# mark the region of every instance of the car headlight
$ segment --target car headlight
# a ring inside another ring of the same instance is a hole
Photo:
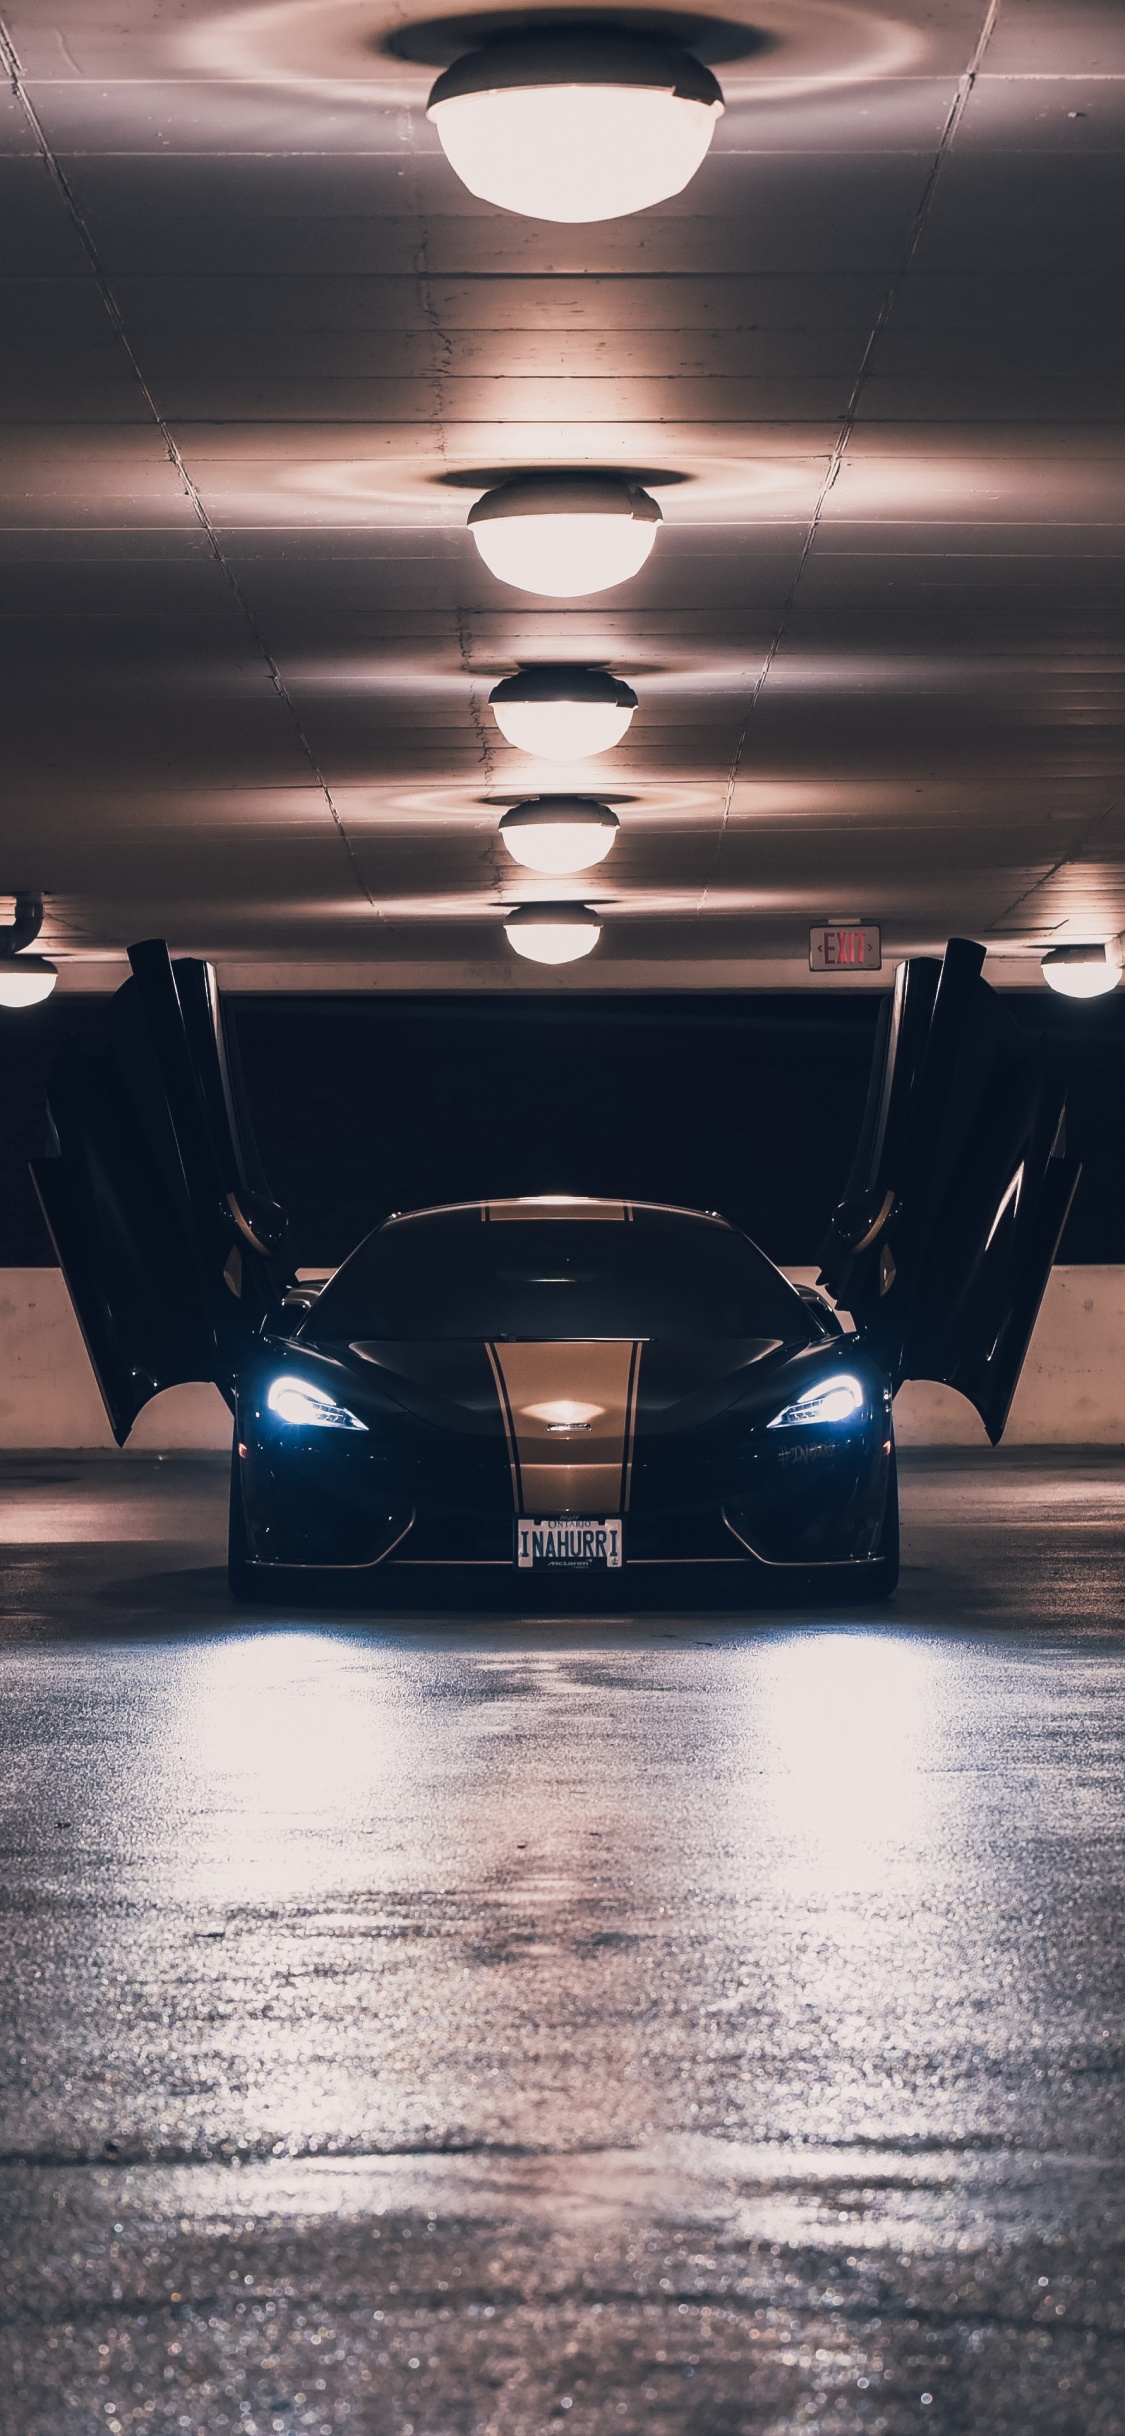
[[[860,1382],[849,1374],[822,1381],[807,1390],[790,1405],[782,1409],[767,1425],[771,1429],[813,1423],[819,1424],[846,1421],[862,1409],[865,1401],[865,1392]]]
[[[367,1425],[320,1387],[296,1378],[283,1376],[275,1380],[268,1390],[267,1407],[285,1423],[365,1432]]]

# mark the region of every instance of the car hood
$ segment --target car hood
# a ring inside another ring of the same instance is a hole
[[[494,1433],[506,1407],[529,1437],[563,1436],[570,1407],[575,1427],[584,1436],[598,1436],[598,1423],[628,1403],[634,1427],[646,1435],[705,1423],[736,1403],[749,1386],[784,1360],[788,1349],[777,1338],[661,1340],[444,1341],[360,1340],[332,1351],[368,1379],[374,1371],[380,1388],[414,1416],[435,1425]]]

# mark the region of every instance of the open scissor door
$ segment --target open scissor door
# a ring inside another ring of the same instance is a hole
[[[130,949],[131,977],[91,1025],[89,1043],[68,1050],[51,1072],[47,1089],[54,1150],[32,1164],[34,1179],[116,1438],[122,1444],[142,1407],[162,1388],[191,1381],[213,1381],[227,1398],[264,1322],[277,1313],[290,1271],[285,1216],[265,1190],[225,1036],[221,1004],[211,968],[191,958],[171,963],[165,943],[155,940]]]
[[[953,940],[943,960],[911,959],[899,969],[894,996],[883,1012],[860,1143],[846,1194],[834,1216],[821,1256],[824,1282],[854,1318],[896,1385],[908,1378],[942,1381],[961,1391],[977,1409],[994,1444],[1002,1432],[1080,1171],[1065,1148],[1065,1092],[1060,1070],[1045,1048],[1024,1034],[982,975],[984,949],[970,941]]]

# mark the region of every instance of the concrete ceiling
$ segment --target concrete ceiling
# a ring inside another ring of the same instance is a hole
[[[72,985],[115,981],[125,941],[159,931],[245,985],[544,985],[504,942],[500,905],[532,894],[496,837],[506,802],[568,781],[616,802],[623,836],[586,891],[607,908],[602,948],[555,986],[800,980],[810,920],[878,919],[891,956],[975,933],[1009,979],[1037,978],[1041,946],[1125,928],[1122,700],[1125,10],[1114,0],[897,0],[889,13],[817,0],[746,0],[729,12],[773,36],[761,55],[719,67],[729,107],[702,173],[671,205],[601,227],[555,227],[493,212],[459,187],[423,114],[431,74],[381,48],[409,13],[382,0],[292,0],[257,8],[136,0],[19,0],[3,101],[2,523],[4,636],[0,888],[42,887]],[[473,474],[561,463],[662,473],[665,528],[641,576],[587,604],[537,603],[489,577],[465,528]],[[522,659],[606,660],[642,699],[625,745],[569,774],[546,771],[505,747],[485,706],[490,685]]]

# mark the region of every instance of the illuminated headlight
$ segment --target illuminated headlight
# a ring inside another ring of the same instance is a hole
[[[864,1389],[859,1381],[849,1374],[821,1382],[805,1391],[796,1401],[779,1412],[768,1425],[772,1429],[797,1425],[832,1423],[848,1420],[863,1408],[865,1400]]]
[[[268,1408],[283,1421],[291,1425],[365,1431],[368,1426],[319,1386],[295,1378],[282,1377],[275,1380],[269,1388],[267,1399]]]

